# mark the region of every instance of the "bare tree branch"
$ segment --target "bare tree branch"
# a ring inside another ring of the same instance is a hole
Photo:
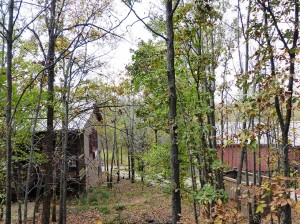
[[[274,14],[270,6],[270,4],[269,0],[268,1],[268,6],[266,6],[265,2],[260,1],[262,0],[257,0],[258,3],[271,15],[274,25],[279,36],[285,48],[289,51],[290,49],[288,46],[288,45],[281,31],[278,26],[277,19],[276,19]]]
[[[178,1],[176,2],[171,14],[172,17],[177,8],[180,2],[180,0],[176,0]]]
[[[295,3],[295,16],[294,31],[293,40],[293,44],[292,48],[294,49],[297,45],[297,43],[299,36],[299,0],[296,0]]]
[[[43,10],[39,11],[39,13],[27,24],[22,28],[18,35],[16,35],[13,41],[14,41],[19,38],[26,29],[40,16],[45,10],[44,8]]]
[[[165,36],[160,33],[159,33],[156,31],[146,23],[144,21],[136,12],[133,8],[133,6],[128,4],[128,3],[123,0],[123,2],[135,15],[139,20],[140,21],[145,25],[147,29],[148,29],[156,35],[162,38],[166,41],[167,39]]]
[[[43,54],[44,58],[44,60],[46,60],[46,56],[47,58],[45,50],[40,39],[38,35],[35,31],[35,30],[29,27],[27,28],[33,33],[39,44],[39,46]]]
[[[22,5],[22,0],[20,0],[18,10],[17,8],[17,13],[14,20],[13,24],[13,28],[14,27],[17,20],[19,16],[21,7]]]

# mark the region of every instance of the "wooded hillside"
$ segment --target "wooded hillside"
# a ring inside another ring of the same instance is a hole
[[[170,223],[228,223],[228,219],[235,223],[298,223],[299,209],[300,126],[299,25],[299,0],[238,0],[234,1],[192,0],[137,1],[133,0],[62,0],[34,0],[28,1],[0,0],[0,64],[0,115],[0,219],[7,224],[14,223],[12,206],[18,206],[18,223],[68,223],[70,212],[74,208],[69,202],[76,197],[81,197],[103,185],[110,191],[121,186],[122,178],[165,189],[170,201],[168,218]],[[34,214],[41,208],[41,216],[28,216],[28,201],[34,201]],[[129,43],[131,59],[126,65],[121,64],[126,56],[123,52]],[[192,206],[192,211],[186,216],[186,202]],[[136,24],[143,24],[144,30],[140,29]],[[120,218],[112,223],[122,223]],[[146,32],[150,33],[150,38],[146,39]],[[90,207],[97,208],[91,203],[87,203]]]

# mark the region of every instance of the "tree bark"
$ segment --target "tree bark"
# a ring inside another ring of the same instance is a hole
[[[175,59],[174,42],[173,14],[176,8],[173,9],[173,0],[168,0],[165,2],[166,12],[166,25],[167,35],[166,39],[167,51],[167,70],[169,90],[169,114],[170,136],[170,158],[171,174],[172,196],[172,223],[175,224],[180,221],[181,207],[180,184],[180,180],[179,161],[178,156],[179,158],[178,141],[177,137],[178,127],[176,122],[177,108],[177,101],[175,77],[175,68],[174,61]],[[177,5],[179,1],[177,1]]]
[[[32,130],[30,144],[30,151],[28,167],[27,171],[26,184],[25,188],[24,205],[24,224],[28,223],[27,222],[27,214],[28,202],[28,198],[30,183],[31,173],[33,162],[33,155],[35,142],[35,135],[38,118],[40,109],[41,98],[43,89],[44,73],[40,82],[40,93],[39,93],[37,106],[35,112],[35,116],[34,121],[32,126]]]
[[[131,84],[131,90],[132,106],[128,109],[130,109],[130,145],[130,155],[131,179],[131,183],[134,183],[135,181],[135,150],[134,133],[134,124],[135,120],[134,113],[135,108],[134,103],[134,94],[132,89],[133,87]]]
[[[5,45],[6,41],[4,37],[1,38],[2,42],[1,51],[3,52],[1,58],[1,67],[3,70],[5,63],[5,53],[4,55],[5,49]],[[0,199],[0,221],[3,221],[4,211],[4,205],[3,205],[5,201],[4,199]],[[2,188],[1,188],[1,193],[6,189]],[[2,27],[2,32],[4,32],[4,27]],[[4,10],[2,9],[1,9],[2,11]]]
[[[247,155],[247,148],[246,146],[247,142],[243,142],[241,143],[245,145],[241,147],[241,153],[240,162],[238,167],[237,182],[237,188],[236,192],[235,199],[238,200],[238,208],[240,211],[241,207],[241,203],[238,197],[241,195],[240,189],[242,178],[242,172],[244,160],[246,163],[246,177],[248,180],[248,169],[247,164],[248,166]],[[246,26],[246,30],[243,30],[244,36],[245,42],[246,40],[245,51],[245,70],[244,70],[242,65],[241,56],[240,56],[241,72],[246,74],[244,75],[248,75],[249,67],[249,37],[246,31],[248,30],[250,22],[250,17],[252,0],[249,0],[248,7]],[[243,100],[244,102],[247,98],[248,90],[247,83],[248,79],[244,82],[243,93]],[[252,219],[251,204],[248,204],[248,207],[249,223],[252,223]],[[238,17],[241,21],[243,27],[244,27],[242,19],[240,13],[241,15],[240,6],[240,0],[238,0],[238,11],[239,15]],[[247,127],[247,125],[246,120],[244,120],[242,125],[243,131],[246,131]],[[249,185],[249,181],[247,181],[248,183],[247,184]],[[240,54],[240,50],[239,49],[239,54]]]
[[[62,102],[64,106],[64,115],[62,123],[63,128],[62,139],[62,156],[63,156],[61,176],[60,202],[59,213],[59,223],[62,224],[66,224],[67,220],[67,203],[66,205],[67,197],[67,172],[68,174],[67,155],[68,135],[69,129],[68,131],[69,123],[69,105],[71,86],[71,80],[73,62],[74,54],[75,51],[73,50],[68,61],[66,68],[65,67],[65,63],[63,68],[64,82],[64,88],[68,91],[63,93],[62,98]],[[76,39],[74,50],[77,46],[79,41],[79,38]]]
[[[117,131],[116,124],[117,120],[116,111],[113,112],[115,113],[114,120],[114,146],[116,155],[117,171],[117,182],[121,181],[120,180],[120,165],[119,154],[119,150],[117,140]]]
[[[107,174],[106,172],[107,186],[109,189],[110,185],[110,181],[109,166],[109,151],[108,140],[107,129],[107,125],[105,122],[104,127],[104,133],[106,154],[106,165],[105,163]],[[103,117],[105,121],[106,118],[106,114],[107,113],[103,112]]]
[[[43,205],[42,220],[42,224],[49,224],[50,218],[50,212],[51,192],[52,170],[52,163],[51,159],[53,155],[54,149],[54,104],[53,106],[54,100],[54,90],[55,68],[55,46],[57,37],[56,32],[56,21],[55,21],[57,1],[56,0],[52,0],[50,6],[50,17],[48,27],[48,33],[49,37],[48,44],[47,60],[46,65],[48,91],[47,106],[47,121],[46,144],[46,148],[45,153],[48,160],[44,165],[45,173],[45,181],[44,190]]]
[[[57,165],[56,161],[53,168],[53,172],[52,193],[52,217],[51,221],[54,222],[56,222],[56,203],[57,205],[56,194],[57,184],[56,179],[57,181],[57,174],[56,176],[57,170]]]
[[[33,214],[33,224],[34,224],[36,223],[35,219],[36,221],[36,214],[39,210],[41,196],[42,184],[44,178],[41,176],[39,175],[41,174],[39,170],[37,170],[38,180],[36,187],[37,189],[35,203]]]
[[[13,31],[14,23],[13,25],[14,0],[9,0],[8,11],[9,16],[6,41],[7,47],[7,68],[6,73],[7,83],[6,87],[7,87],[6,110],[6,215],[5,224],[11,224],[11,209],[12,185],[11,187],[12,181],[12,141],[11,143],[12,131],[11,122],[12,114],[12,62],[13,56],[12,52],[13,44]]]

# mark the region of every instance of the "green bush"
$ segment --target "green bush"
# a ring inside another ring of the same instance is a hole
[[[202,189],[198,192],[196,193],[195,191],[194,195],[195,199],[201,204],[204,205],[208,203],[212,203],[214,201],[221,200],[224,202],[228,202],[229,197],[227,193],[222,189],[218,190],[214,189],[214,187],[209,184],[205,184]]]

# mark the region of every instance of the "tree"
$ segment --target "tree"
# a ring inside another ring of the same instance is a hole
[[[13,49],[13,39],[14,21],[13,23],[14,17],[14,0],[10,0],[8,7],[9,16],[8,23],[8,27],[6,31],[6,41],[7,51],[6,49],[7,54],[6,58],[7,64],[6,76],[7,82],[7,88],[6,111],[6,155],[7,159],[6,164],[6,218],[6,224],[11,223],[11,205],[12,185],[11,187],[12,181],[12,144],[11,140],[12,136],[12,108],[12,61],[13,57],[12,53]]]
[[[171,183],[173,187],[172,192],[172,223],[176,223],[180,221],[181,208],[180,187],[179,169],[178,148],[178,142],[177,131],[178,125],[176,120],[177,112],[177,102],[175,76],[175,70],[174,61],[175,57],[174,44],[174,37],[173,16],[176,9],[179,3],[179,0],[175,1],[175,6],[173,7],[173,0],[169,0],[165,2],[166,12],[166,27],[167,33],[166,37],[167,51],[167,70],[169,90],[169,114],[170,136],[170,140],[171,144],[170,149],[170,158],[172,174],[171,175]]]
[[[283,173],[285,177],[290,178],[289,145],[289,133],[291,121],[293,104],[293,89],[295,81],[295,61],[297,54],[297,50],[296,50],[299,38],[299,1],[274,3],[272,2],[264,2],[259,0],[257,1],[265,15],[265,28],[264,32],[266,39],[268,52],[270,55],[271,74],[276,80],[276,72],[274,56],[275,56],[273,52],[274,48],[271,42],[271,38],[269,32],[269,22],[272,24],[279,39],[289,58],[288,60],[289,68],[289,74],[287,80],[287,90],[284,91],[285,97],[284,109],[282,109],[282,104],[279,99],[279,94],[275,95],[275,107],[281,130],[283,158]],[[288,202],[284,207],[284,223],[292,223],[291,206]],[[281,20],[286,20],[287,18],[292,27],[291,29],[283,30],[279,25]],[[290,181],[288,178],[285,182],[286,189],[290,187]],[[282,5],[288,6],[285,11],[281,11]]]
[[[36,107],[34,119],[32,126],[32,129],[30,141],[30,147],[29,160],[27,172],[26,183],[25,187],[24,206],[24,224],[28,223],[27,222],[27,214],[28,202],[29,190],[30,184],[31,172],[33,165],[33,158],[35,145],[36,131],[37,124],[40,111],[40,107],[42,98],[42,94],[44,81],[45,76],[43,75],[40,82],[40,86],[39,90],[38,101]]]
[[[236,198],[239,202],[239,209],[241,209],[240,206],[240,202],[238,197],[240,197],[240,191],[239,187],[241,186],[242,177],[242,173],[244,161],[246,161],[246,179],[247,177],[246,183],[249,187],[248,170],[247,149],[247,141],[246,143],[245,141],[241,143],[241,155],[238,169],[237,180],[237,185]],[[243,62],[240,55],[240,57],[239,56],[240,62],[240,70],[241,74],[247,74],[244,76],[247,76],[249,72],[249,39],[248,34],[246,34],[245,30],[242,30],[246,44],[245,45],[245,66],[243,66]],[[248,79],[245,78],[244,82],[242,84],[243,98],[242,96],[244,103],[247,99],[248,89]],[[248,4],[248,9],[246,25],[246,30],[249,28],[250,18],[251,7],[252,1],[250,0]],[[240,1],[238,1],[238,17],[242,24],[242,28],[244,28],[243,20],[241,16]],[[249,219],[250,219],[249,223],[253,223],[251,204],[248,204]],[[244,132],[246,132],[247,126],[247,121],[248,120],[244,119],[242,128]],[[239,39],[240,37],[238,33],[238,35],[238,42],[240,41]],[[238,49],[240,54],[240,49]]]
[[[45,170],[45,176],[44,180],[45,182],[44,189],[43,206],[42,219],[42,223],[45,224],[49,223],[50,217],[51,188],[52,176],[52,164],[51,160],[54,149],[54,123],[53,125],[54,117],[54,89],[55,67],[55,49],[56,41],[58,36],[57,32],[58,30],[58,18],[56,18],[57,2],[56,0],[52,0],[48,12],[50,15],[48,19],[46,16],[46,20],[48,32],[48,49],[45,66],[46,70],[47,78],[47,95],[48,93],[47,102],[47,117],[46,148],[45,153],[47,157],[48,161],[44,166]]]

